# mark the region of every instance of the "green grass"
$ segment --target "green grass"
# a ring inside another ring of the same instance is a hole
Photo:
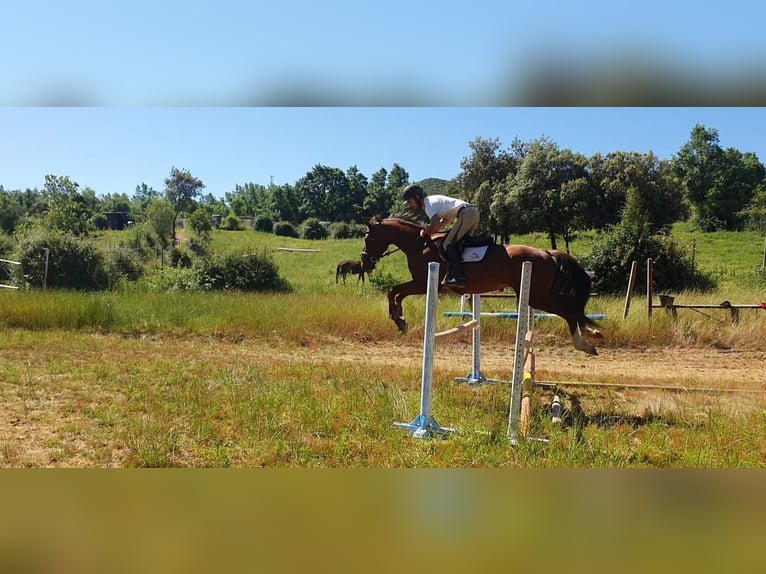
[[[290,294],[147,292],[140,285],[111,292],[87,294],[61,291],[0,291],[0,384],[6,420],[38,437],[21,439],[21,431],[0,430],[0,466],[257,467],[490,467],[494,468],[563,467],[758,467],[766,465],[766,420],[763,408],[735,414],[711,398],[697,404],[671,399],[671,409],[629,414],[623,407],[634,400],[609,394],[590,398],[586,418],[563,427],[551,425],[542,396],[537,397],[532,430],[550,443],[527,442],[510,449],[507,440],[508,387],[503,385],[475,388],[448,382],[467,373],[437,363],[434,376],[439,422],[461,431],[443,441],[415,441],[393,427],[393,422],[410,422],[418,413],[420,394],[420,357],[424,314],[423,297],[407,298],[404,308],[412,333],[402,338],[388,318],[386,294],[354,279],[335,285],[336,262],[359,257],[362,240],[306,241],[247,231],[213,233],[213,248],[269,252],[294,290]],[[682,311],[676,324],[660,309],[649,322],[644,298],[638,294],[626,321],[622,320],[624,297],[594,297],[587,311],[605,314],[606,349],[693,348],[761,350],[766,313],[743,311],[740,325],[730,325],[726,311],[711,311],[712,318]],[[750,303],[766,297],[745,280],[755,272],[763,252],[753,234],[697,236],[697,261],[702,269],[719,269],[723,287],[714,293],[678,293],[677,301]],[[482,321],[482,341],[507,345],[510,362],[516,322],[489,318]],[[568,334],[562,320],[538,321],[537,338],[550,352],[569,348]],[[382,260],[377,271],[405,280],[408,275],[404,256],[398,253]],[[515,309],[515,299],[484,299],[483,311]],[[586,254],[592,235],[584,234],[572,247],[576,255]],[[448,296],[440,300],[440,310],[457,310],[460,299]],[[547,247],[544,236],[514,237],[517,241]],[[469,342],[455,343],[454,352],[470,355]],[[320,252],[278,252],[277,247],[316,249]],[[457,321],[439,315],[438,328],[452,327]],[[382,350],[393,354],[390,360],[370,361]],[[679,240],[691,243],[692,233],[678,229]],[[345,361],[348,352],[362,357]]]

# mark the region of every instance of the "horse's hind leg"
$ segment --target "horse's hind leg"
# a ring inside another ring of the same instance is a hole
[[[567,320],[567,321],[573,342],[575,348],[591,355],[599,355],[594,345],[584,340],[578,322],[573,320]]]
[[[594,342],[601,342],[605,341],[605,338],[601,331],[584,324],[580,326],[581,331],[581,335],[587,339]]]

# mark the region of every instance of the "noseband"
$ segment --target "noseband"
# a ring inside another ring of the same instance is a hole
[[[363,261],[365,257],[371,262],[373,269],[381,259],[394,253],[400,250],[398,247],[392,250],[388,250],[382,254],[378,258],[370,254],[364,249],[360,254]],[[370,242],[373,242],[372,238]]]

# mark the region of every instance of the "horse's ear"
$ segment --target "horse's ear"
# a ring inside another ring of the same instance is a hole
[[[378,216],[370,216],[369,218],[365,218],[364,221],[368,228],[372,228],[372,226],[380,222],[380,220]]]

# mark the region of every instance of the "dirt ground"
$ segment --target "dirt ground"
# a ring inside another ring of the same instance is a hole
[[[766,410],[766,351],[749,351],[687,348],[623,349],[599,348],[599,356],[588,356],[568,346],[542,341],[536,343],[536,380],[543,382],[558,382],[564,392],[582,397],[586,411],[615,410],[639,416],[682,408],[704,414],[706,408],[722,409],[733,414],[746,414]],[[388,366],[395,364],[418,371],[422,364],[422,341],[409,339],[362,344],[358,341],[329,341],[301,344],[252,345],[223,341],[210,345],[199,345],[199,341],[174,340],[172,345],[159,343],[145,350],[155,358],[167,353],[169,359],[192,352],[200,360],[223,365],[230,361],[254,361],[267,356],[272,361],[329,362],[333,361]],[[57,407],[57,397],[40,395],[0,380],[0,466],[56,466],[52,450],[66,448],[57,442],[61,429],[71,424],[76,414]],[[462,334],[455,340],[437,346],[434,359],[435,370],[469,374],[472,370],[472,352],[470,335]],[[489,378],[510,381],[513,369],[513,346],[492,342],[482,342],[480,371]],[[97,360],[108,340],[80,348],[82,361]],[[29,359],[22,350],[15,353],[5,351],[3,357],[7,364],[26,364]],[[93,461],[77,461],[76,456],[62,461],[64,466],[93,466]],[[55,352],[48,351],[47,361],[56,362]],[[550,389],[542,388],[540,394],[551,396]],[[68,450],[79,452],[80,448],[75,445]],[[113,453],[113,460],[119,460],[119,453]],[[63,394],[58,401],[65,402]]]

